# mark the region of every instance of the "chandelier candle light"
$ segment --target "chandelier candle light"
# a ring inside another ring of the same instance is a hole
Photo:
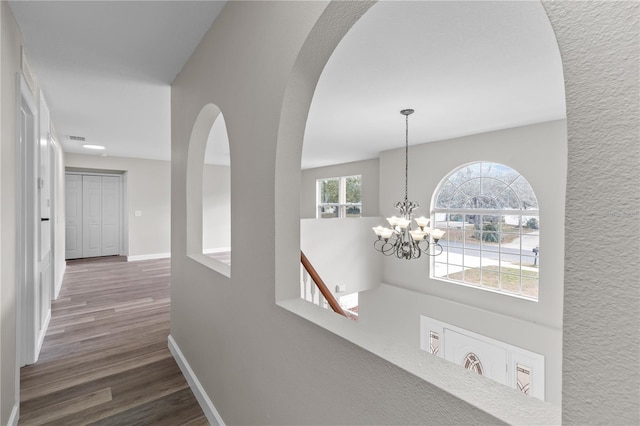
[[[406,127],[405,134],[405,196],[403,202],[396,202],[395,207],[400,211],[400,217],[393,216],[387,219],[390,227],[377,226],[372,228],[377,237],[373,244],[375,249],[387,256],[395,255],[397,258],[406,260],[417,259],[424,253],[431,256],[441,255],[443,249],[438,241],[444,236],[445,231],[429,228],[430,219],[423,216],[415,219],[418,229],[412,229],[413,211],[418,208],[419,204],[408,200],[408,116],[413,113],[414,109],[404,109],[399,112],[405,116]]]

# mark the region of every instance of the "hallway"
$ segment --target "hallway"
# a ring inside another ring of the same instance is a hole
[[[165,425],[209,425],[203,413],[167,347],[170,312],[170,259],[133,262],[126,262],[122,256],[68,261],[63,286],[59,297],[52,305],[52,317],[38,362],[21,369],[20,425],[58,424],[63,425],[97,424],[106,425],[158,424]]]

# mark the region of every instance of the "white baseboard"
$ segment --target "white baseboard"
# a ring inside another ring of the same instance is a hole
[[[197,378],[172,336],[168,335],[168,347],[184,376],[210,424],[216,426],[226,426],[220,415]]]
[[[16,402],[13,406],[7,425],[10,426],[16,426],[18,425],[19,415],[19,402]]]
[[[45,321],[39,336],[38,337],[36,349],[35,354],[35,359],[34,363],[37,362],[48,328],[51,318],[51,309],[49,309],[46,316]]]
[[[171,257],[171,253],[155,253],[157,254],[137,255],[131,256],[127,256],[127,260],[128,262],[137,261],[147,260],[160,259],[169,258]]]
[[[231,247],[223,247],[219,248],[213,248],[205,249],[203,250],[203,254],[211,254],[218,253],[229,252],[231,251]]]

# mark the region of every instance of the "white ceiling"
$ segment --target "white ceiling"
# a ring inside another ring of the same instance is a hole
[[[303,154],[303,168],[374,158],[382,151],[404,146],[404,119],[399,110],[413,107],[417,112],[410,117],[410,144],[414,144],[563,118],[565,114],[563,78],[559,53],[551,27],[540,2],[505,1],[501,2],[418,1],[414,2],[381,2],[372,7],[344,38],[326,66],[317,87],[307,123]],[[88,152],[66,138],[70,135],[86,136],[87,142],[105,145],[107,155],[162,159],[170,159],[170,84],[220,10],[225,2],[199,1],[81,1],[59,2],[11,1],[11,5],[24,36],[28,53],[51,109],[55,126],[66,152]],[[214,157],[209,162],[224,163],[229,151],[224,126],[217,121],[211,135]]]
[[[10,5],[24,37],[29,60],[37,76],[51,111],[54,125],[65,151],[94,154],[81,147],[81,143],[68,140],[69,135],[84,136],[86,143],[106,145],[106,154],[112,156],[126,156],[170,160],[170,85],[224,5],[221,1],[175,1],[11,1]]]

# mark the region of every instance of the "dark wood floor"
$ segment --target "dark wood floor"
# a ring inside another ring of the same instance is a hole
[[[51,320],[38,363],[21,369],[21,392],[20,425],[56,424],[61,425],[209,425],[203,413],[167,347],[170,309],[170,259],[134,262],[127,262],[121,257],[108,257],[89,260],[69,261],[59,299],[53,303]]]

